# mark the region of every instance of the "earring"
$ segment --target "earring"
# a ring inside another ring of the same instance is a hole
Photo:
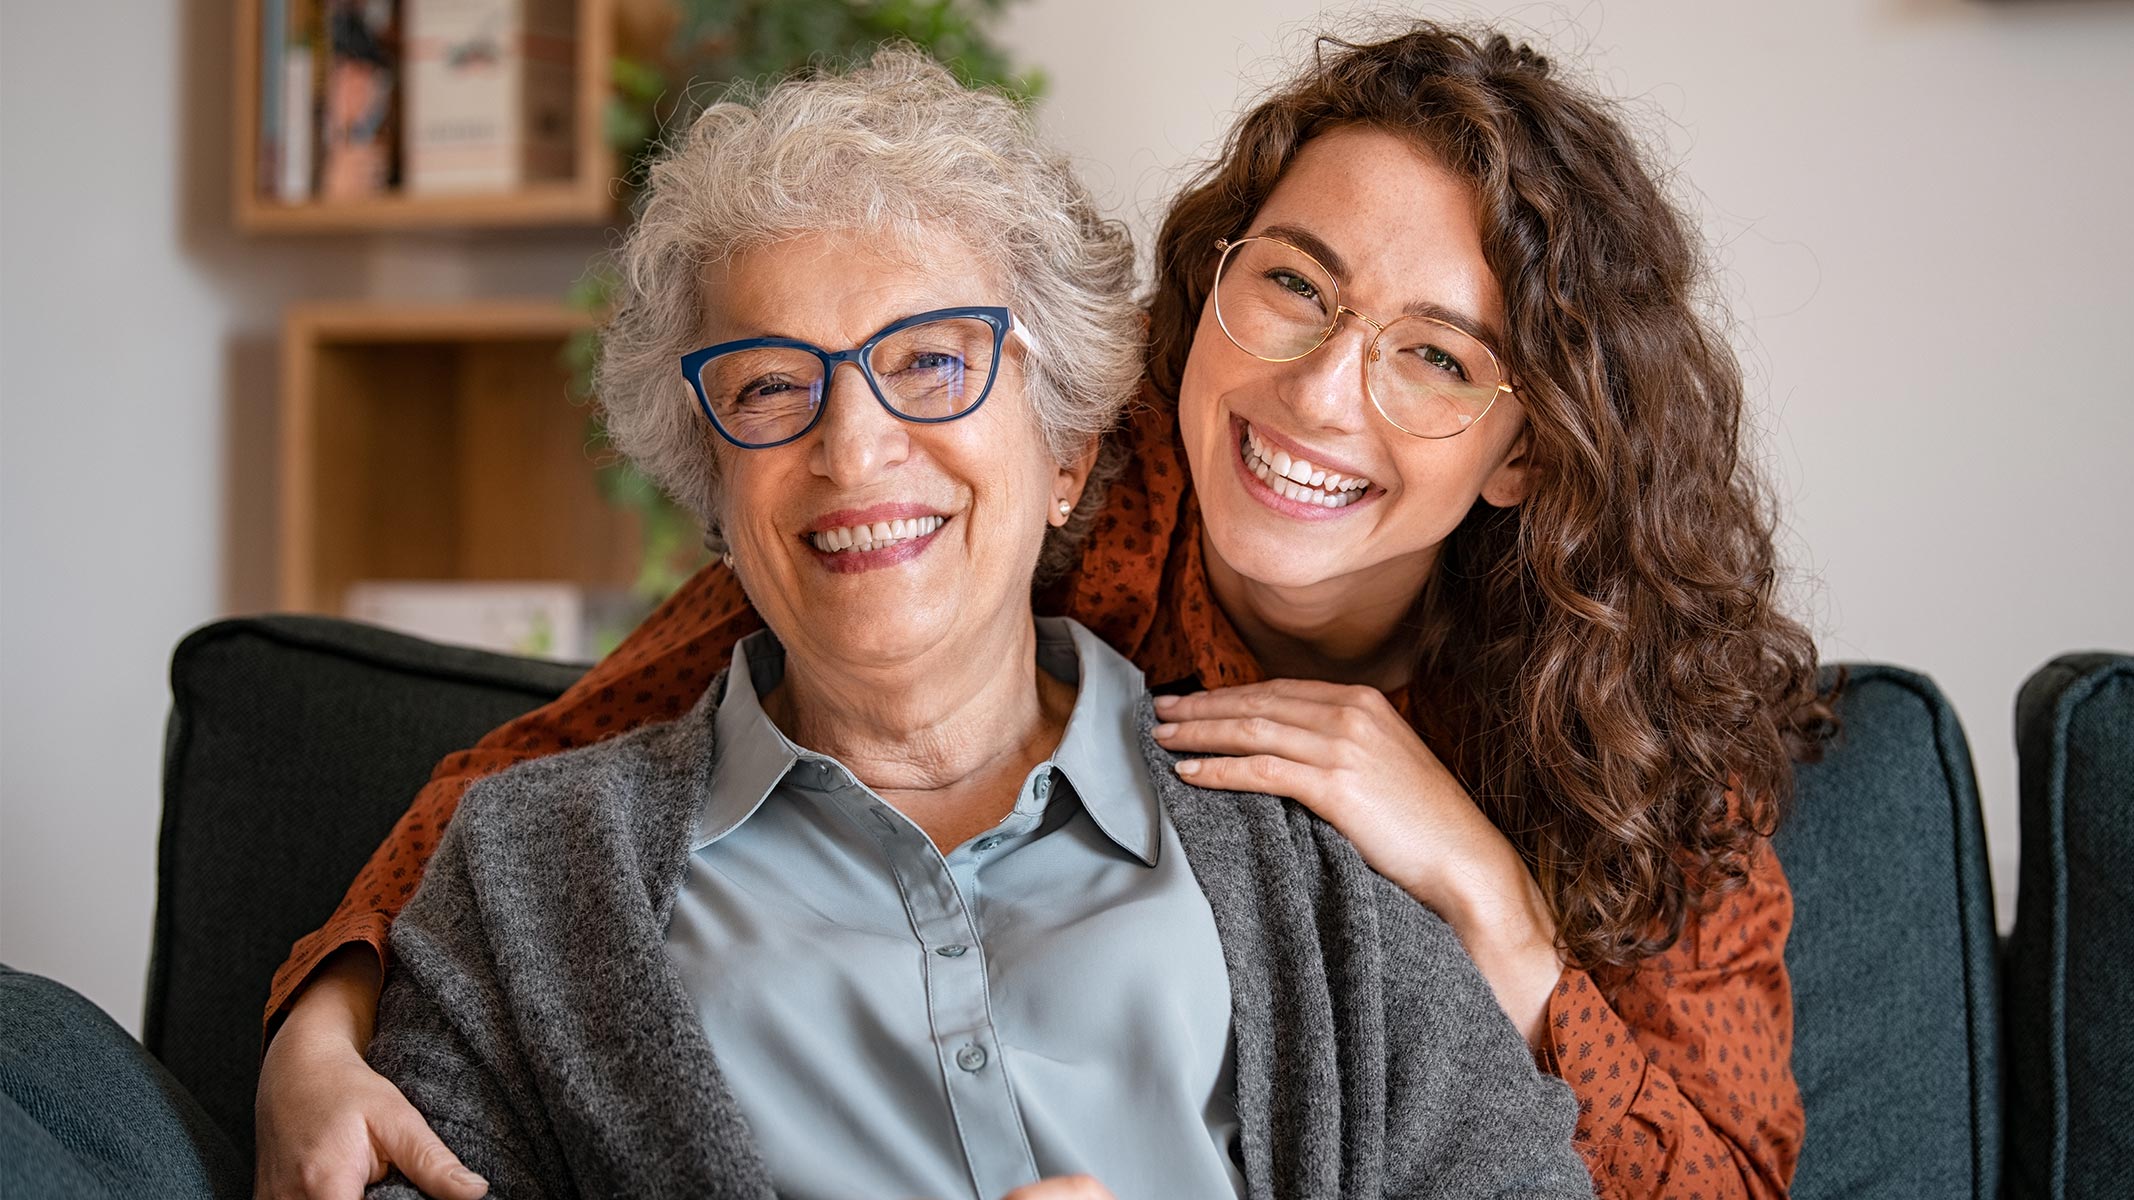
[[[726,551],[720,555],[720,560],[725,568],[731,571],[734,566],[734,557],[731,551]]]
[[[1073,501],[1063,498],[1058,501],[1058,511],[1062,517],[1071,517],[1074,507]]]

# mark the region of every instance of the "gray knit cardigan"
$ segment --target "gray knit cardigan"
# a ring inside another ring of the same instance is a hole
[[[397,961],[385,988],[370,1056],[469,1167],[487,1177],[494,1197],[771,1198],[776,1193],[690,999],[664,948],[664,935],[716,754],[713,716],[724,676],[687,717],[502,772],[469,790],[390,940]],[[1171,768],[1175,758],[1143,734],[1149,769],[1212,910],[1231,982],[1243,1172],[1252,1200],[1389,1197],[1590,1197],[1592,1184],[1570,1144],[1577,1108],[1567,1085],[1543,1074],[1446,923],[1366,866],[1349,842],[1297,805],[1265,796],[1216,793],[1184,785]],[[420,1194],[395,1173],[368,1196],[418,1200]],[[1142,729],[1154,726],[1153,707],[1142,700]]]

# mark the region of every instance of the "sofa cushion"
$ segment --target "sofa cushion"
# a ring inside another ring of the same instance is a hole
[[[1807,1127],[1793,1195],[1799,1200],[1829,1197],[1993,1198],[1999,1179],[1995,927],[1983,832],[1967,742],[1955,714],[1930,679],[1886,665],[1854,665],[1841,700],[1842,733],[1821,762],[1800,766],[1795,808],[1775,842],[1795,895],[1795,922],[1786,953],[1795,999],[1794,1069],[1804,1097]]]
[[[2125,1122],[2134,1105],[2134,656],[2090,652],[2059,657],[2028,678],[2017,700],[2016,726],[2020,768],[2021,855],[2016,921],[2009,947],[2006,984],[2010,1078],[2009,1155],[2013,1196],[2082,1199],[2134,1195],[2134,1131]]]
[[[143,1040],[249,1159],[262,1013],[271,977],[296,939],[324,923],[359,868],[446,754],[470,745],[496,726],[557,696],[583,669],[447,647],[348,622],[294,615],[220,621],[195,631],[176,648],[171,667],[173,706],[167,732],[157,909]]]

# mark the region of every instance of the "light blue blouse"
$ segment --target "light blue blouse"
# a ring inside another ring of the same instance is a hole
[[[1229,983],[1212,915],[1147,774],[1134,713],[1144,683],[1138,670],[1074,621],[1040,619],[1038,665],[1078,691],[1059,751],[1025,778],[1011,815],[943,856],[919,829],[830,758],[792,744],[759,705],[783,676],[783,650],[766,631],[739,644],[715,719],[720,755],[666,941],[740,1108],[762,1149],[777,1192],[794,1200],[989,1199],[1043,1177],[1088,1172],[1125,1200],[1233,1198],[1244,1192],[1233,1149],[1236,1133]]]

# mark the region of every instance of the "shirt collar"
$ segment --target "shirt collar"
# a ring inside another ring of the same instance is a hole
[[[700,850],[725,836],[755,812],[794,765],[810,754],[788,740],[763,710],[759,696],[775,687],[783,675],[783,649],[767,629],[748,635],[736,643],[714,720],[717,754],[692,850]]]
[[[1066,618],[1038,618],[1039,663],[1045,666],[1073,668],[1078,693],[1062,739],[1051,761],[1070,784],[1094,823],[1116,844],[1148,866],[1156,865],[1160,843],[1160,807],[1140,741],[1139,700],[1146,686],[1141,671],[1080,623]],[[1058,677],[1069,678],[1063,670],[1053,670]]]
[[[1113,842],[1145,864],[1155,866],[1160,845],[1160,806],[1140,745],[1137,704],[1145,685],[1141,671],[1077,622],[1066,618],[1037,618],[1037,652],[1040,668],[1076,685],[1076,701],[1051,765],[1066,779],[1094,823]],[[775,687],[783,675],[784,649],[767,630],[749,635],[736,645],[715,717],[718,754],[691,849],[700,850],[731,833],[755,813],[795,765],[805,760],[830,761],[791,742],[763,711],[760,696]]]

